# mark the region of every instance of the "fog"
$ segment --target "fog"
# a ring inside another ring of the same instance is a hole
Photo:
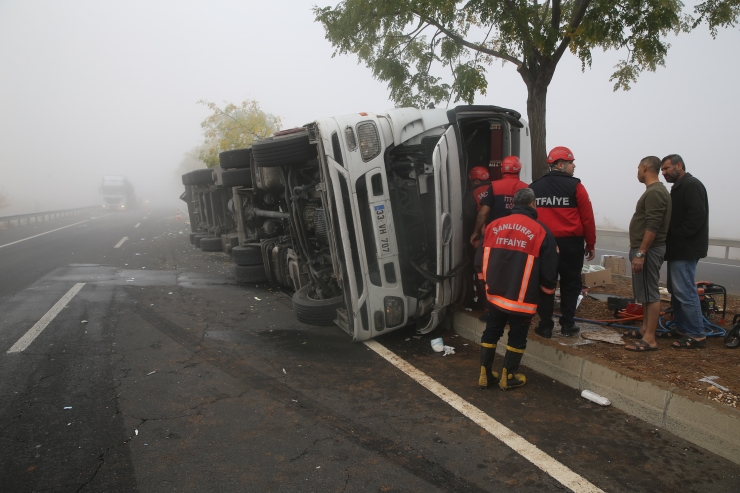
[[[103,174],[127,175],[142,199],[164,207],[182,208],[180,172],[199,164],[186,154],[203,141],[200,123],[210,112],[196,101],[204,99],[220,103],[256,99],[264,110],[281,117],[285,128],[301,125],[320,117],[363,111],[381,112],[392,107],[386,87],[352,56],[334,57],[321,26],[313,21],[311,6],[337,3],[309,0],[270,2],[193,1],[189,2],[9,1],[0,1],[0,216],[100,204],[98,190]],[[739,29],[722,30],[714,41],[704,28],[672,39],[666,66],[642,75],[631,91],[614,93],[608,79],[621,53],[594,53],[593,67],[582,74],[578,60],[566,53],[548,92],[547,146],[570,146],[576,157],[577,173],[591,196],[599,226],[625,229],[644,186],[636,180],[636,167],[642,156],[680,153],[690,172],[703,181],[710,195],[710,235],[740,238],[740,221],[724,219],[735,214],[734,186],[740,181],[740,170],[731,160],[740,104],[735,83],[740,77],[735,50],[740,44]],[[511,64],[490,67],[488,94],[476,97],[476,104],[497,104],[526,113],[526,88]]]

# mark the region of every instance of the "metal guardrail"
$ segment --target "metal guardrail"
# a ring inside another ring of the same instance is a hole
[[[740,248],[740,240],[725,238],[715,238],[709,237],[709,246],[718,246],[725,247],[725,259],[729,259],[729,248]],[[629,231],[606,229],[596,229],[597,237],[600,235],[616,237],[629,238]]]
[[[79,208],[31,213],[0,217],[0,229],[6,229],[12,227],[14,222],[16,226],[20,226],[55,219],[61,217],[66,217],[79,215],[87,211],[96,210],[101,210],[100,206],[90,206]],[[22,222],[25,218],[25,224]],[[34,222],[30,220],[34,218]]]

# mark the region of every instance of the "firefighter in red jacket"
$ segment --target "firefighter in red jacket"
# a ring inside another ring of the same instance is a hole
[[[488,305],[488,318],[486,328],[481,338],[481,348],[479,386],[484,389],[498,382],[501,389],[505,390],[523,385],[527,382],[524,375],[515,373],[526,348],[527,336],[532,317],[536,312],[541,293],[553,294],[557,281],[558,254],[555,239],[546,227],[538,221],[534,193],[530,188],[516,191],[510,215],[495,220],[486,227],[482,248],[476,256],[476,266],[483,271],[486,282]],[[501,375],[492,371],[498,340],[503,334],[507,321],[510,327]]]
[[[527,184],[519,180],[519,173],[522,167],[520,160],[517,156],[509,156],[503,159],[501,170],[502,174],[502,178],[491,182],[490,186],[486,189],[486,193],[479,198],[479,207],[475,225],[470,241],[476,248],[484,225],[496,219],[509,215],[513,207],[513,199],[515,192],[521,189],[527,188]]]
[[[578,297],[582,291],[581,274],[585,256],[588,261],[594,259],[596,237],[594,215],[588,194],[578,178],[573,177],[575,167],[573,154],[568,148],[560,146],[552,149],[547,158],[551,171],[530,185],[536,196],[539,219],[554,234],[560,253],[558,271],[560,278],[561,316],[560,320],[561,334],[565,336],[577,335],[580,329],[575,323],[574,319]],[[540,321],[534,332],[545,338],[552,338],[554,304],[554,294],[542,297],[538,310]]]

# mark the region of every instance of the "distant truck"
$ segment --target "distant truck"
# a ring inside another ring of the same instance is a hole
[[[103,201],[102,207],[107,210],[120,211],[124,211],[136,208],[137,203],[133,185],[127,180],[125,176],[115,175],[117,176],[104,176],[101,184],[100,191]]]

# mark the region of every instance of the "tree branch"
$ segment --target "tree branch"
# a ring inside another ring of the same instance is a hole
[[[555,32],[559,31],[559,29],[561,18],[561,5],[560,0],[552,0],[552,10],[551,27]]]
[[[580,2],[578,3],[568,27],[568,32],[571,33],[580,26],[581,23],[592,0],[580,0]],[[557,63],[564,53],[571,40],[571,36],[566,34],[554,54],[553,60]]]
[[[419,13],[417,10],[412,12],[429,24],[434,26],[447,36],[464,46],[477,51],[514,63],[517,67],[522,65],[522,62],[514,57],[470,42],[451,31],[447,29],[435,20],[427,18]]]

